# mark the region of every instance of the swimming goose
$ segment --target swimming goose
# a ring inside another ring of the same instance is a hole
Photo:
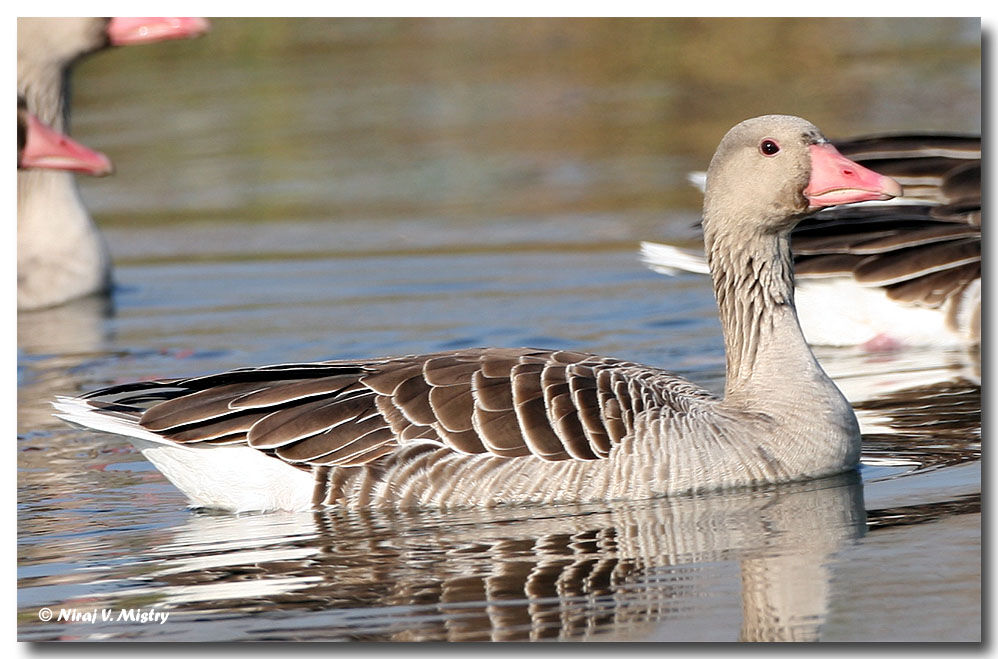
[[[107,291],[110,285],[110,258],[102,237],[81,201],[75,179],[71,173],[32,169],[18,172],[18,310],[25,310],[54,306],[79,297]],[[122,45],[194,36],[208,28],[205,20],[193,18],[18,18],[17,47],[18,95],[25,98],[28,110],[40,120],[57,131],[67,133],[69,109],[68,80],[72,65],[81,57],[112,45]]]
[[[826,210],[799,224],[792,234],[796,282],[796,305],[805,337],[814,345],[860,345],[873,350],[910,346],[975,346],[980,342],[981,204],[981,142],[979,136],[905,134],[859,138],[835,143],[843,154],[904,184],[905,195],[901,203],[867,204]],[[642,256],[650,268],[667,275],[681,272],[707,273],[702,254],[659,243],[643,242]]]
[[[900,185],[841,156],[813,125],[797,117],[771,115],[743,121],[724,136],[709,166],[704,207],[704,235],[726,344],[727,380],[723,399],[668,371],[616,359],[565,350],[488,348],[369,360],[282,364],[189,378],[125,384],[54,402],[61,418],[82,426],[126,436],[197,506],[233,510],[282,509],[303,510],[318,506],[443,508],[525,502],[575,502],[647,497],[814,478],[855,468],[860,454],[860,430],[850,405],[818,364],[802,336],[794,309],[789,232],[802,217],[821,207],[900,195]]]
[[[104,154],[91,150],[68,137],[48,127],[27,111],[25,101],[19,97],[17,116],[17,136],[18,144],[17,165],[18,169],[55,169],[85,173],[97,176],[104,176],[112,171],[111,162]]]

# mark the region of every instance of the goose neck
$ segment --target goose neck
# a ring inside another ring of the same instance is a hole
[[[705,225],[705,241],[726,349],[726,398],[745,396],[762,388],[771,389],[790,382],[790,374],[801,369],[820,370],[801,332],[794,306],[793,268],[789,244],[789,232],[725,234],[711,231]]]
[[[18,93],[24,97],[30,110],[39,120],[60,132],[67,132],[69,76],[69,70],[57,63],[32,61],[28,59],[23,63],[19,57],[18,68]]]

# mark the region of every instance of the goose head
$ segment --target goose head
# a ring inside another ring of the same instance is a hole
[[[110,45],[107,30],[109,20],[105,18],[81,17],[64,18],[46,17],[36,18],[18,17],[17,44],[19,70],[26,65],[35,68],[64,68],[83,56]]]
[[[18,19],[17,41],[19,64],[24,58],[40,66],[47,64],[58,67],[68,66],[80,57],[109,46],[127,45],[199,36],[209,29],[209,22],[202,18],[145,18],[123,17],[108,18],[88,17],[49,17],[33,18],[23,17]]]
[[[787,232],[805,216],[827,206],[873,200],[884,200],[902,195],[901,185],[890,178],[876,173],[842,156],[825,138],[816,126],[801,118],[783,115],[766,115],[741,122],[732,128],[721,141],[708,169],[705,193],[704,230],[715,232],[725,229],[738,233],[746,231],[763,234]]]

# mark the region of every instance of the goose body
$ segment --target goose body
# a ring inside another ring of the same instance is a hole
[[[810,343],[818,345],[860,345],[875,349],[909,346],[965,347],[980,344],[981,207],[981,145],[980,136],[904,134],[861,138],[835,143],[843,154],[904,184],[905,198],[885,203],[875,202],[825,210],[800,223],[792,234],[796,284],[796,305],[804,334]],[[644,242],[641,247],[643,259],[653,269],[664,274],[708,272],[703,254],[660,243]]]
[[[108,291],[111,281],[111,261],[105,242],[82,202],[73,173],[64,171],[32,169],[18,172],[18,310],[27,310],[54,306],[76,298]],[[72,65],[82,57],[107,47],[191,36],[204,32],[208,24],[201,19],[175,18],[18,18],[17,41],[18,96],[25,99],[28,111],[58,132],[67,133],[69,114],[68,80]]]
[[[704,211],[705,240],[723,327],[727,359],[727,383],[722,398],[666,370],[579,352],[538,349],[485,348],[381,359],[274,365],[190,378],[119,385],[55,403],[61,419],[128,437],[197,506],[242,510],[340,505],[349,507],[484,506],[508,503],[588,501],[646,497],[814,478],[853,469],[859,461],[860,433],[852,408],[818,364],[800,332],[794,308],[788,233],[797,221],[819,207],[898,195],[901,186],[842,157],[808,121],[774,114],[741,122],[724,137],[710,165]]]

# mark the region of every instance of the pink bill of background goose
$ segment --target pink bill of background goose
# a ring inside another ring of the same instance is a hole
[[[113,169],[110,159],[106,155],[88,148],[47,126],[27,111],[25,102],[19,96],[17,116],[17,138],[18,144],[17,165],[18,169],[55,169],[89,174],[95,176],[108,175]]]
[[[901,134],[857,138],[835,143],[845,155],[885,175],[894,176],[905,188],[904,199],[882,204],[876,202],[825,210],[799,224],[792,234],[796,287],[796,306],[805,337],[814,345],[858,345],[875,350],[908,346],[973,347],[979,344],[981,292],[981,141],[979,136],[932,134]],[[652,270],[671,275],[681,272],[708,273],[702,253],[647,241],[641,246],[643,258]]]
[[[111,261],[104,240],[83,204],[73,174],[66,172],[37,169],[18,171],[18,310],[27,310],[55,306],[80,297],[108,291],[111,283]],[[70,113],[68,83],[72,67],[80,58],[109,46],[134,44],[195,36],[204,32],[208,25],[203,18],[17,18],[17,56],[18,96],[24,98],[29,112],[59,133],[67,133]]]
[[[799,328],[794,307],[789,232],[801,218],[823,206],[899,196],[900,184],[842,157],[811,123],[796,117],[770,115],[744,121],[726,133],[709,165],[704,206],[704,235],[723,331],[727,363],[723,399],[672,373],[639,364],[577,352],[539,349],[486,348],[391,358],[273,365],[190,378],[125,384],[54,402],[60,417],[78,425],[126,436],[197,506],[231,510],[308,509],[316,506],[377,507],[453,507],[630,499],[816,478],[849,470],[859,464],[860,433],[853,409],[816,361]]]

